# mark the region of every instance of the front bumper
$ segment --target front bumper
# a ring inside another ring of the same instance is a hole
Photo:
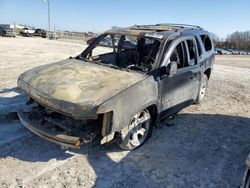
[[[37,135],[42,138],[54,143],[58,144],[62,146],[73,148],[80,148],[81,142],[81,138],[79,137],[69,136],[62,134],[57,134],[50,131],[38,124],[32,124],[32,122],[28,117],[27,113],[20,113],[19,111],[18,116],[22,124],[33,133]]]
[[[48,112],[46,108],[39,106],[39,111],[37,106],[33,110],[29,112],[18,112],[18,116],[22,124],[33,133],[44,139],[68,148],[78,148],[82,145],[93,141],[96,136],[97,136],[98,132],[96,128],[97,124],[97,120],[76,120],[70,117],[65,116],[52,111]]]

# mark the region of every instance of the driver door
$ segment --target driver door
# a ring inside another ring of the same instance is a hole
[[[167,61],[166,66],[171,62],[177,62],[177,69],[175,74],[171,75],[167,75],[163,76],[159,83],[160,94],[161,100],[161,111],[167,110],[171,108],[176,112],[193,102],[198,93],[199,83],[199,79],[198,79],[200,70],[197,63],[197,51],[196,44],[193,37],[187,37],[183,40],[180,40],[174,44],[170,46],[170,52],[168,58],[165,60]]]

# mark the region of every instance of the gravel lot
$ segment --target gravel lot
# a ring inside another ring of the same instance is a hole
[[[238,187],[241,182],[245,168],[245,159],[250,150],[250,56],[217,56],[209,87],[207,98],[201,105],[193,105],[181,111],[171,122],[163,123],[162,129],[155,129],[152,138],[148,140],[144,146],[132,152],[122,151],[113,143],[102,147],[95,143],[84,146],[79,150],[64,151],[58,146],[48,142],[32,134],[23,127],[18,120],[5,122],[0,122],[0,187],[132,187]],[[28,69],[39,65],[57,61],[79,54],[85,47],[83,43],[71,41],[53,41],[37,38],[0,38],[0,103],[17,100],[14,95],[7,95],[6,92],[16,91],[16,80],[19,74]]]

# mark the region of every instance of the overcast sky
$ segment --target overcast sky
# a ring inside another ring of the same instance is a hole
[[[136,24],[174,23],[183,23],[199,25],[211,32],[215,33],[220,37],[225,37],[229,34],[237,30],[242,31],[250,30],[250,0],[202,0],[178,0],[173,1],[163,0],[79,0],[50,0],[51,8],[51,25],[58,30],[83,31],[88,31],[101,32],[113,26],[128,26]],[[0,23],[18,23],[27,24],[47,29],[48,25],[47,12],[47,4],[41,0],[0,0]]]

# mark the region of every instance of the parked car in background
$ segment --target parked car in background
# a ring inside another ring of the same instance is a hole
[[[22,36],[30,37],[34,36],[35,32],[35,30],[34,29],[24,28],[23,28],[20,33]]]
[[[11,37],[16,37],[16,32],[14,30],[8,29],[0,28],[0,36]]]
[[[248,55],[248,52],[244,51],[240,51],[240,55]]]
[[[233,53],[229,51],[228,50],[219,48],[215,48],[215,53],[218,55],[230,55]]]
[[[235,50],[234,48],[234,55],[240,55],[240,54],[239,50]]]
[[[46,38],[46,31],[42,29],[38,29],[40,28],[36,29],[34,34],[35,36],[39,36],[43,38]]]
[[[0,28],[0,36],[4,36],[3,35],[5,31],[3,28]]]
[[[216,48],[215,49],[215,54],[218,55],[250,55],[250,52],[248,51],[240,50],[230,49]]]
[[[228,51],[233,55],[238,55],[239,54],[236,50],[230,49],[225,49]]]

